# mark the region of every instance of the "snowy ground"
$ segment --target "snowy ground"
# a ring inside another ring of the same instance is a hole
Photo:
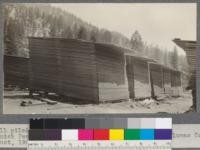
[[[169,97],[159,101],[151,100],[153,99],[148,99],[141,101],[130,101],[132,100],[115,103],[92,104],[78,105],[77,103],[76,105],[68,103],[64,103],[58,102],[58,103],[54,105],[50,105],[46,103],[41,103],[41,101],[36,99],[36,100],[29,97],[28,96],[28,92],[25,90],[13,89],[11,90],[5,90],[4,93],[4,114],[95,114],[93,113],[98,114],[109,113],[114,114],[121,113],[165,113],[163,112],[170,113],[183,113],[189,110],[189,109],[192,104],[192,99],[191,92],[187,92],[183,94],[183,96],[176,98]],[[23,101],[27,102],[30,101],[36,105],[24,106],[20,106],[20,103]]]

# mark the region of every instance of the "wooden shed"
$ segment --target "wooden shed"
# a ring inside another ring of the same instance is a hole
[[[172,69],[168,67],[164,66],[160,64],[152,63],[150,63],[149,66],[150,70],[151,86],[152,93],[152,97],[160,97],[168,95],[169,96],[179,96],[182,94],[183,88],[182,90],[181,79],[181,72],[177,70]]]
[[[129,99],[128,86],[125,67],[126,65],[124,53],[126,52],[130,52],[129,50],[114,45],[108,44],[96,43],[79,40],[72,39],[54,38],[36,38],[33,37],[29,38],[30,60],[30,68],[29,66],[31,89],[37,89],[49,92],[54,92],[60,95],[77,99],[96,102],[105,101],[125,99]]]
[[[196,71],[196,58],[197,42],[195,41],[183,40],[179,39],[175,39],[172,41],[176,44],[186,52],[187,59],[188,63],[190,66],[190,71],[192,72]]]
[[[186,75],[182,74],[182,80],[183,78],[182,84],[184,87],[188,87],[189,86],[184,84],[190,84],[188,85],[193,87],[193,89],[196,89],[196,85],[195,87],[196,81],[196,61],[197,63],[196,58],[197,60],[196,53],[198,45],[196,41],[185,40],[177,39],[177,38],[173,40],[175,43],[176,44],[186,52],[187,60],[190,67],[188,68],[190,69],[188,73],[188,75]],[[189,76],[190,80],[190,82],[187,82],[188,78],[187,76]]]
[[[148,61],[154,61],[144,57],[143,57],[132,54],[128,53],[130,54],[126,54],[126,59],[127,77],[128,81],[130,98],[139,99],[148,98],[146,97],[151,97],[151,92],[150,79],[150,75]]]
[[[4,83],[5,85],[9,85],[18,86],[22,88],[28,88],[29,86],[29,78],[28,67],[29,59],[27,58],[14,56],[4,55]]]

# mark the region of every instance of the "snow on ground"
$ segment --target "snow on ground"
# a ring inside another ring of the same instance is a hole
[[[174,113],[172,114],[183,113],[187,111],[188,111],[192,104],[192,99],[191,92],[185,92],[182,96],[177,98],[171,97],[166,98],[162,100],[156,101],[152,99],[146,99],[142,101],[134,101],[130,100],[116,103],[89,104],[79,105],[78,104],[64,103],[58,102],[58,103],[54,105],[50,105],[45,103],[41,103],[39,100],[35,100],[32,98],[28,97],[28,91],[24,90],[15,89],[10,90],[5,90],[4,93],[4,104],[3,106],[4,114],[101,114],[108,113],[112,114],[139,113]],[[39,105],[24,106],[20,106],[21,101],[29,101],[33,103]]]

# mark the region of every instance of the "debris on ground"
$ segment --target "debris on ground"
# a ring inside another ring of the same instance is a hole
[[[32,97],[29,96],[28,90],[15,89],[11,90],[4,90],[4,95],[3,108],[4,114],[103,114],[107,113],[107,114],[140,113],[168,113],[175,114],[184,113],[188,113],[192,111],[190,108],[192,105],[192,97],[191,92],[186,91],[181,97],[163,97],[162,100],[147,98],[143,100],[135,100],[129,99],[124,101],[120,101],[115,103],[88,104],[83,105],[68,103],[63,103],[64,99],[58,101],[56,96],[50,95],[51,98],[43,97],[38,96],[40,95],[35,95]]]

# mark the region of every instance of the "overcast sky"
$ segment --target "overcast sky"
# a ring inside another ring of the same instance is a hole
[[[101,28],[105,28],[109,30],[113,30],[121,33],[130,38],[132,33],[137,30],[141,33],[143,40],[150,44],[158,44],[161,48],[173,49],[175,44],[171,40],[175,38],[179,38],[189,40],[196,40],[196,4],[192,3],[168,4],[158,4],[160,3],[148,4],[111,4],[95,3],[87,4],[89,3],[81,4],[72,4],[51,4],[54,6],[59,7],[75,15],[83,20]]]

